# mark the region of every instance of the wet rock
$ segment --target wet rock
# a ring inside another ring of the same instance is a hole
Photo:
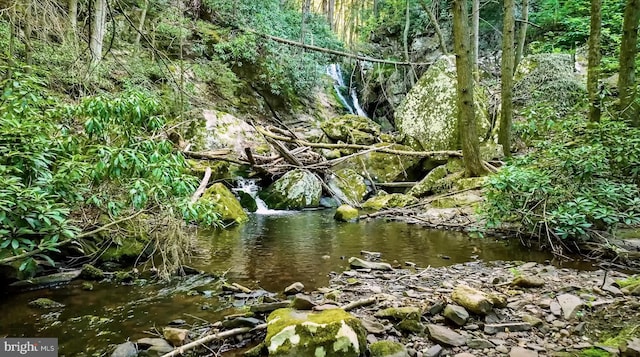
[[[31,278],[27,280],[22,280],[14,282],[9,285],[12,287],[27,287],[31,289],[59,284],[71,281],[72,280],[78,278],[81,272],[80,270],[74,270],[72,271],[68,271],[41,276]],[[7,266],[9,270],[13,269],[14,267],[11,266]],[[15,267],[18,270],[20,264],[16,264],[19,266]],[[21,276],[23,274],[17,274]]]
[[[493,335],[500,332],[507,332],[505,331],[514,332],[529,331],[533,327],[529,323],[523,322],[510,322],[506,323],[490,324],[485,324],[484,330],[485,334]]]
[[[304,312],[292,309],[280,309],[271,313],[267,320],[267,332],[265,343],[270,357],[336,355],[347,357],[356,357],[364,354],[366,349],[366,333],[359,320],[350,314],[340,309],[334,309],[321,312]]]
[[[378,141],[378,137],[380,136],[381,129],[380,125],[368,118],[351,114],[337,117],[322,121],[321,128],[328,137],[334,140],[348,143],[366,145],[370,145]]]
[[[509,355],[509,357],[538,357],[538,352],[534,351],[520,347],[514,347],[510,350]]]
[[[129,283],[133,282],[135,278],[134,277],[132,273],[128,271],[118,271],[114,274],[113,278],[115,282],[120,283]]]
[[[293,308],[300,310],[309,310],[313,309],[316,305],[312,300],[310,296],[302,294],[297,294],[292,301],[290,306]]]
[[[512,281],[512,285],[515,286],[526,288],[535,288],[544,286],[545,283],[544,280],[539,277],[535,276],[527,275],[521,275],[517,277]]]
[[[583,305],[582,300],[578,297],[574,295],[570,294],[562,294],[557,297],[559,303],[561,307],[563,313],[563,317],[568,320],[573,319],[582,306]]]
[[[264,200],[268,207],[273,209],[296,210],[311,207],[318,207],[322,192],[322,185],[319,178],[308,170],[297,169],[288,172],[266,189],[259,193],[259,197]]]
[[[439,300],[432,304],[427,311],[428,314],[434,316],[432,315],[436,315],[443,311],[446,305],[447,305],[445,301],[441,300]]]
[[[184,329],[177,328],[171,327],[165,327],[163,330],[163,337],[168,341],[174,346],[182,346],[187,341],[188,337],[188,330]]]
[[[466,345],[466,341],[465,337],[446,327],[432,324],[428,324],[427,327],[430,339],[435,342],[454,347]]]
[[[484,339],[478,338],[474,338],[476,339],[471,339],[467,341],[467,346],[469,346],[469,348],[475,349],[479,349],[494,348],[495,346],[491,341]]]
[[[371,191],[364,178],[354,170],[349,168],[336,170],[332,175],[330,175],[327,181],[327,185],[339,199],[349,204],[354,205],[360,203],[369,192]]]
[[[170,326],[181,326],[186,324],[186,321],[183,319],[176,319],[171,321],[167,324]]]
[[[296,282],[288,286],[284,289],[284,294],[289,295],[291,295],[299,293],[303,291],[304,289],[304,285],[300,282]]]
[[[94,289],[94,285],[92,283],[88,282],[83,282],[81,287],[82,287],[83,290],[88,291],[92,291]]]
[[[356,222],[359,218],[359,213],[357,209],[351,206],[347,205],[340,205],[336,210],[334,217],[335,220],[343,222]]]
[[[378,322],[372,321],[368,319],[361,319],[361,322],[363,326],[367,331],[369,333],[379,335],[385,333],[386,329],[384,325]]]
[[[480,291],[465,285],[457,285],[452,294],[453,301],[470,311],[480,315],[485,315],[492,311],[493,305],[486,294]]]
[[[449,304],[445,308],[443,313],[444,317],[451,321],[459,326],[463,326],[467,321],[469,317],[469,314],[464,307]]]
[[[402,321],[397,324],[396,323],[396,327],[399,331],[408,333],[413,334],[420,334],[425,331],[425,326],[420,322],[417,320],[408,319]]]
[[[421,310],[417,307],[397,307],[395,308],[389,308],[381,310],[375,313],[375,316],[381,318],[399,320],[397,321],[410,319],[411,320],[420,320]]]
[[[379,341],[371,344],[369,348],[371,357],[409,357],[409,355],[406,348],[403,344],[396,342],[386,340],[384,341]]]
[[[248,216],[241,204],[232,192],[222,183],[213,183],[205,192],[200,199],[202,202],[208,202],[216,207],[216,211],[220,214],[222,221],[229,222],[241,223],[248,220]]]
[[[28,305],[34,307],[41,309],[60,309],[65,307],[65,305],[48,298],[39,298],[29,302]]]
[[[155,352],[159,356],[171,352],[174,348],[165,339],[159,338],[142,338],[136,342],[138,347],[142,350],[146,350],[149,352]],[[149,355],[153,355],[153,353],[149,353]]]
[[[437,344],[424,351],[423,353],[424,357],[439,357],[443,350],[443,347],[438,344]]]
[[[81,271],[80,276],[82,279],[89,280],[100,280],[104,279],[105,276],[104,271],[90,264],[84,264]]]
[[[390,264],[387,263],[373,262],[366,261],[355,257],[351,257],[350,259],[349,257],[349,263],[352,268],[360,268],[376,270],[393,270],[393,269]]]
[[[620,346],[621,357],[640,357],[640,340],[639,338],[636,338],[623,342]]]
[[[379,191],[377,195],[372,197],[365,202],[362,206],[365,209],[377,210],[393,208],[400,208],[408,206],[417,203],[417,199],[415,197],[399,193],[395,193],[389,194],[383,191]]]
[[[263,322],[257,318],[249,317],[238,317],[232,319],[223,321],[222,326],[228,329],[243,327],[250,327],[252,328],[261,324]]]
[[[250,310],[251,312],[260,313],[270,312],[274,311],[278,309],[285,308],[289,306],[290,302],[286,301],[281,301],[277,302],[267,303],[258,304],[250,306]]]
[[[138,352],[134,343],[128,341],[117,346],[113,352],[112,351],[111,357],[134,357],[138,355]]]
[[[543,325],[543,321],[539,318],[532,315],[526,314],[522,316],[522,320],[525,322],[529,323],[531,326],[536,327]]]

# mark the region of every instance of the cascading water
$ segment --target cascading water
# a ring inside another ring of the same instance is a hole
[[[350,86],[348,88],[345,84],[342,73],[341,68],[338,64],[332,64],[327,67],[327,73],[334,81],[334,89],[341,103],[351,114],[355,114],[360,116],[369,117],[361,107],[357,95],[356,89]]]
[[[256,182],[256,180],[252,180],[241,178],[237,178],[237,188],[232,189],[235,192],[243,192],[250,196],[256,203],[257,209],[254,213],[260,215],[270,215],[288,213],[291,211],[274,210],[269,209],[265,202],[257,195],[260,189],[260,188]]]

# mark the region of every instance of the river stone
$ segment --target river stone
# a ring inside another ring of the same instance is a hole
[[[432,324],[428,324],[427,328],[430,337],[433,341],[447,345],[456,347],[465,345],[466,341],[465,337],[446,327]]]
[[[111,357],[134,357],[138,355],[138,352],[134,343],[133,343],[129,341],[126,342],[121,344],[117,346],[113,352],[112,351]]]
[[[583,303],[581,299],[577,296],[570,294],[561,294],[557,298],[562,310],[564,319],[568,320],[574,318],[581,307]]]
[[[142,338],[136,341],[137,344],[140,349],[149,350],[162,353],[166,353],[170,352],[174,349],[169,342],[162,338]]]
[[[264,303],[253,305],[252,304],[249,308],[251,312],[262,313],[271,312],[275,310],[288,307],[291,303],[287,301],[277,301],[279,302]]]
[[[395,325],[396,329],[399,331],[411,334],[420,334],[424,332],[425,328],[425,326],[418,320],[411,319],[407,319],[401,321]]]
[[[519,276],[518,276],[513,280],[511,284],[515,286],[523,287],[524,288],[535,288],[544,286],[545,283],[543,279],[537,276],[525,275],[521,275]]]
[[[633,339],[625,341],[620,345],[620,349],[621,355],[623,357],[640,357],[640,339],[636,338],[633,338]]]
[[[304,289],[304,285],[300,282],[296,282],[288,286],[284,289],[284,294],[289,295],[293,295],[302,292]]]
[[[264,200],[268,207],[272,209],[287,210],[294,210],[312,207],[318,207],[322,192],[322,185],[318,177],[314,174],[307,170],[298,169],[288,172],[264,190],[259,193],[259,197]]]
[[[444,309],[443,316],[454,323],[459,326],[463,326],[467,321],[469,317],[469,314],[464,307],[455,305],[448,304]]]
[[[65,305],[48,298],[39,298],[29,302],[28,305],[34,307],[42,309],[60,309],[65,307]]]
[[[419,321],[422,314],[421,310],[417,307],[411,306],[407,306],[403,307],[392,307],[377,311],[374,316],[381,318],[391,319],[398,320],[398,321],[407,319]]]
[[[329,176],[327,181],[327,185],[339,199],[351,205],[358,205],[371,190],[366,184],[365,179],[355,171],[346,167],[345,169],[339,169]]]
[[[303,294],[296,294],[294,298],[291,303],[290,307],[300,310],[309,310],[313,309],[316,305],[312,300],[310,296]]]
[[[454,357],[477,357],[473,354],[468,352],[464,352],[456,354],[455,353]]]
[[[370,356],[373,357],[409,357],[406,347],[402,344],[394,341],[385,340],[383,341],[378,341],[373,343],[369,346]]]
[[[415,197],[408,195],[397,193],[389,194],[383,191],[379,191],[377,195],[372,197],[365,202],[362,206],[365,209],[377,210],[393,208],[400,208],[408,206],[417,203],[418,201]]]
[[[425,351],[423,352],[424,356],[425,357],[439,357],[443,350],[443,347],[438,344],[436,344]]]
[[[485,324],[484,329],[485,334],[493,335],[497,333],[506,331],[513,332],[518,332],[527,331],[531,330],[531,324],[524,322],[508,322],[506,323]]]
[[[349,263],[352,268],[357,268],[377,270],[381,270],[388,271],[393,270],[392,266],[389,263],[373,262],[366,261],[356,257],[349,258]]]
[[[514,347],[510,350],[509,355],[509,357],[538,357],[538,352],[520,347]]]
[[[223,327],[230,329],[242,327],[250,327],[252,328],[261,324],[263,322],[257,318],[249,317],[239,317],[223,321],[222,324]]]
[[[495,346],[491,341],[484,339],[479,338],[475,338],[467,341],[467,346],[472,349],[479,349],[494,348]]]
[[[82,279],[89,280],[100,280],[104,279],[105,275],[103,271],[100,269],[90,264],[84,264],[81,271],[80,276]]]
[[[220,214],[222,221],[229,222],[241,223],[248,220],[248,216],[240,203],[233,193],[222,183],[213,183],[205,192],[200,199],[202,201],[214,204],[216,208],[216,212]]]
[[[398,130],[407,138],[406,142],[419,144],[420,149],[427,151],[448,150],[456,150],[460,148],[457,114],[457,82],[455,56],[443,56],[427,70],[416,84],[410,91],[395,113],[395,123]],[[490,124],[487,107],[488,103],[484,90],[479,86],[475,86],[474,96],[476,108],[477,131],[480,141],[484,141],[490,129]]]
[[[357,357],[365,354],[366,347],[366,332],[358,319],[341,309],[333,309],[320,312],[305,312],[292,309],[280,309],[271,313],[267,320],[267,332],[265,343],[270,357],[322,356]]]
[[[355,144],[368,145],[375,143],[380,135],[381,131],[380,125],[368,118],[350,114],[326,120],[321,124],[321,128],[328,137],[336,141]]]
[[[384,334],[386,330],[385,326],[381,323],[374,321],[373,321],[366,319],[362,319],[361,322],[363,326],[367,331],[369,333],[379,335]]]
[[[458,304],[470,311],[479,315],[486,315],[492,311],[493,305],[488,295],[478,290],[465,285],[457,285],[452,292],[452,299]]]
[[[391,182],[405,180],[409,177],[408,173],[420,163],[421,158],[416,156],[398,155],[372,151],[364,154],[346,158],[345,161],[337,166],[338,169],[349,168],[354,170],[365,178],[378,182]],[[384,143],[377,143],[372,147],[401,151],[415,151],[410,147],[398,144]]]
[[[476,206],[482,202],[483,198],[477,194],[470,192],[461,192],[453,195],[442,197],[437,198],[431,201],[431,205],[434,207],[443,209],[450,208],[458,208],[463,207]]]
[[[359,218],[359,211],[353,207],[348,205],[340,205],[336,210],[334,217],[335,220],[343,222],[356,222]]]
[[[174,346],[181,346],[185,343],[188,338],[188,330],[184,329],[177,328],[171,327],[165,327],[163,330],[163,334],[164,338],[168,341]]]

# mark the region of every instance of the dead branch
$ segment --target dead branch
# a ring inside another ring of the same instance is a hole
[[[203,178],[198,188],[193,195],[190,202],[192,204],[196,202],[204,192],[206,189],[211,176],[212,171],[210,167],[207,167]]]
[[[377,301],[377,297],[370,297],[368,298],[367,298],[351,302],[341,307],[344,311],[349,311],[359,307],[366,306],[373,304]]]
[[[160,357],[172,357],[181,355],[186,352],[195,348],[203,345],[209,342],[239,335],[248,332],[262,330],[266,329],[267,324],[262,324],[253,328],[247,327],[237,328],[230,330],[210,335],[205,336],[199,339],[175,349],[173,351],[163,355]]]

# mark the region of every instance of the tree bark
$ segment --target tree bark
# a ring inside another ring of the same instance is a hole
[[[480,0],[472,0],[472,16],[471,35],[472,43],[471,47],[472,53],[472,64],[474,76],[475,80],[479,82],[480,78],[479,65],[479,26]]]
[[[588,64],[587,87],[590,105],[589,117],[589,121],[594,122],[599,122],[601,115],[601,107],[599,91],[600,61],[601,55],[600,51],[601,31],[601,14],[602,0],[591,0],[591,7],[590,30],[588,56]]]
[[[430,20],[434,27],[434,29],[438,38],[441,51],[443,55],[447,55],[448,52],[445,40],[437,19],[433,12],[426,3],[425,0],[422,0],[420,4],[424,10],[427,14]]]
[[[627,0],[624,15],[623,31],[621,45],[619,62],[620,66],[618,85],[620,105],[620,114],[621,118],[628,121],[634,126],[640,126],[640,118],[638,118],[638,104],[634,102],[636,94],[635,91],[635,59],[637,52],[638,28],[640,17],[640,0]]]
[[[409,45],[410,18],[410,0],[405,0],[406,4],[405,27],[403,33],[403,39],[404,55],[406,62],[410,62]],[[409,78],[409,82],[411,87],[415,86],[415,81],[413,71],[411,66],[407,70],[407,75]]]
[[[529,10],[529,0],[522,0],[522,20],[520,23],[520,30],[516,50],[514,65],[514,71],[516,70],[523,56],[525,43],[526,43],[526,36],[529,22],[529,18],[528,14]]]
[[[501,76],[501,101],[502,105],[501,112],[500,128],[498,138],[506,156],[510,156],[511,146],[511,130],[513,114],[513,86],[514,64],[514,30],[515,26],[514,7],[514,0],[504,0],[503,38],[502,45]]]
[[[78,5],[78,0],[69,0],[68,4],[69,8],[69,15],[68,13],[69,20],[69,24],[72,38],[75,38],[77,35],[77,27]]]
[[[334,28],[334,16],[335,4],[335,0],[328,0],[327,19],[330,29],[333,30]]]
[[[140,19],[137,33],[135,41],[135,45],[138,46],[140,43],[144,28],[145,21],[149,6],[149,0],[145,0]]]
[[[303,0],[302,13],[301,28],[300,32],[301,40],[300,42],[303,44],[305,43],[304,38],[305,40],[305,25],[310,9],[311,4],[311,0]]]
[[[92,64],[98,64],[102,58],[103,41],[106,28],[106,0],[94,0],[94,14],[92,23],[90,43],[90,51],[92,59]]]
[[[471,60],[467,8],[467,0],[455,0],[453,5],[454,31],[454,44],[456,56],[457,86],[458,123],[466,175],[471,177],[483,175],[486,171],[480,159],[479,148],[479,139],[477,133],[474,102],[473,94],[474,90],[474,84]]]

